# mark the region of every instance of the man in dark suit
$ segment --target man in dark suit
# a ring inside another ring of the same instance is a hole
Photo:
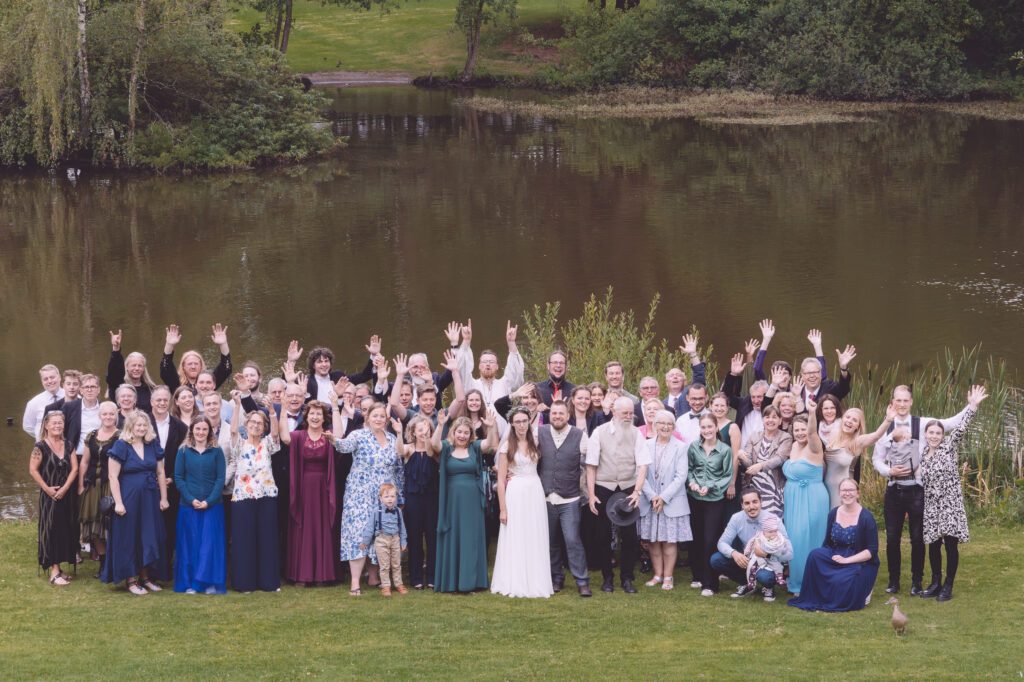
[[[534,384],[540,394],[542,402],[549,407],[554,399],[570,400],[576,386],[570,382],[566,380],[567,360],[565,353],[560,350],[555,350],[548,355],[547,366],[549,376],[548,380]]]
[[[45,412],[60,410],[64,416],[66,439],[71,442],[77,455],[85,435],[99,427],[99,378],[92,374],[82,375],[74,370],[68,370],[65,374],[64,387],[65,397],[50,404],[45,408]],[[69,381],[68,372],[74,372],[73,387]]]
[[[338,380],[344,376],[355,385],[370,381],[374,375],[374,359],[380,352],[381,342],[379,336],[373,335],[365,347],[370,357],[361,372],[349,374],[333,368],[334,353],[327,347],[314,347],[307,356],[306,401],[318,399],[328,405],[327,393]],[[289,371],[293,370],[302,353],[303,349],[299,347],[298,342],[293,340],[289,345],[287,356]],[[285,379],[291,382],[294,376],[285,375]]]
[[[169,506],[163,513],[167,537],[166,554],[168,567],[170,567],[176,541],[176,524],[180,495],[174,483],[174,476],[176,456],[180,447],[184,444],[189,428],[179,419],[169,413],[171,393],[167,386],[158,386],[151,391],[151,411],[149,418],[164,454],[164,465],[167,482],[167,495]]]
[[[723,382],[721,390],[728,397],[729,405],[736,411],[735,422],[740,428],[743,443],[752,434],[763,429],[761,418],[761,412],[764,406],[764,399],[769,386],[765,380],[757,380],[751,385],[748,395],[740,396],[743,379],[743,372],[746,365],[741,354],[737,354],[732,357],[730,371]]]
[[[848,368],[849,363],[856,357],[856,350],[854,346],[848,344],[843,351],[836,350],[840,372],[839,380],[822,379],[822,365],[817,357],[809,357],[804,359],[801,364],[801,379],[804,385],[800,397],[806,406],[808,395],[816,402],[823,395],[830,394],[841,400],[849,393],[852,378]]]

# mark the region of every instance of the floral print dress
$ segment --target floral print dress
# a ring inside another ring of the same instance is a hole
[[[266,497],[277,498],[278,490],[271,467],[272,455],[280,450],[280,441],[268,435],[260,440],[255,446],[246,439],[239,439],[230,446],[232,451],[226,477],[228,481],[234,480],[231,501],[237,501],[260,499]]]
[[[352,454],[352,466],[346,482],[340,536],[340,560],[349,561],[369,556],[373,563],[377,563],[376,554],[372,545],[364,549],[359,549],[364,528],[377,508],[379,500],[379,489],[382,484],[389,482],[397,486],[399,503],[404,504],[404,471],[402,461],[396,449],[396,438],[392,433],[386,433],[386,445],[381,445],[370,429],[358,429],[346,438],[336,440],[335,447],[340,452]]]
[[[924,511],[923,528],[924,542],[929,545],[944,536],[955,537],[962,543],[969,543],[969,531],[958,464],[958,449],[976,412],[976,408],[969,408],[961,422],[945,440],[934,451],[928,450],[922,457],[919,474],[924,490]]]

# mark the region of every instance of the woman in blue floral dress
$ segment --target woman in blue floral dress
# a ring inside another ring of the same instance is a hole
[[[404,503],[404,475],[402,462],[397,450],[395,436],[385,430],[388,422],[386,405],[374,404],[364,416],[365,427],[351,433],[347,438],[335,440],[335,448],[340,452],[352,454],[352,467],[347,480],[344,498],[340,540],[340,560],[350,562],[351,576],[351,595],[356,596],[360,594],[360,579],[367,555],[376,565],[376,555],[372,545],[364,549],[360,548],[362,532],[378,505],[380,486],[384,483],[391,483],[397,486],[400,504]],[[342,424],[336,396],[332,396],[333,420],[336,425]]]

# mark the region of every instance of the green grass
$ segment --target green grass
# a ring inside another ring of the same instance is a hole
[[[386,600],[371,590],[355,600],[340,588],[284,588],[281,593],[206,597],[163,593],[137,598],[90,578],[96,564],[87,561],[70,587],[56,589],[35,574],[35,524],[0,523],[0,652],[4,679],[49,678],[131,679],[294,678],[578,679],[608,676],[617,679],[747,678],[818,679],[994,678],[1017,679],[1024,666],[1020,643],[1024,541],[1019,529],[974,528],[975,540],[963,548],[954,601],[943,604],[904,597],[910,621],[907,637],[897,638],[889,627],[890,608],[884,606],[884,569],[869,608],[850,614],[808,614],[786,606],[782,600],[768,605],[757,599],[731,600],[724,593],[707,600],[686,587],[689,571],[676,571],[681,587],[670,593],[642,588],[640,595],[603,594],[581,601],[571,589],[548,600],[515,600],[484,594],[458,596],[416,592]]]
[[[445,75],[463,66],[465,59],[465,40],[454,28],[455,0],[421,0],[404,3],[384,15],[376,9],[365,11],[331,5],[323,6],[319,0],[296,0],[294,24],[287,54],[288,63],[297,71],[381,71],[404,72],[414,76],[433,74]],[[510,29],[506,23],[502,28],[486,27],[484,35],[484,48],[478,71],[495,75],[518,75],[528,73],[537,66],[535,58],[504,52],[499,44]],[[528,27],[558,21],[565,13],[565,0],[519,0],[519,25]],[[266,22],[258,12],[248,10],[237,13],[228,25],[241,33],[257,21]]]

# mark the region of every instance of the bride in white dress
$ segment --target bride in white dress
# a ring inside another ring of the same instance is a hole
[[[536,469],[539,455],[530,426],[530,416],[526,409],[517,409],[510,414],[512,427],[507,440],[499,449],[497,486],[500,509],[500,527],[495,564],[491,584],[491,592],[511,597],[546,598],[553,594],[549,549],[547,508],[542,485]]]

